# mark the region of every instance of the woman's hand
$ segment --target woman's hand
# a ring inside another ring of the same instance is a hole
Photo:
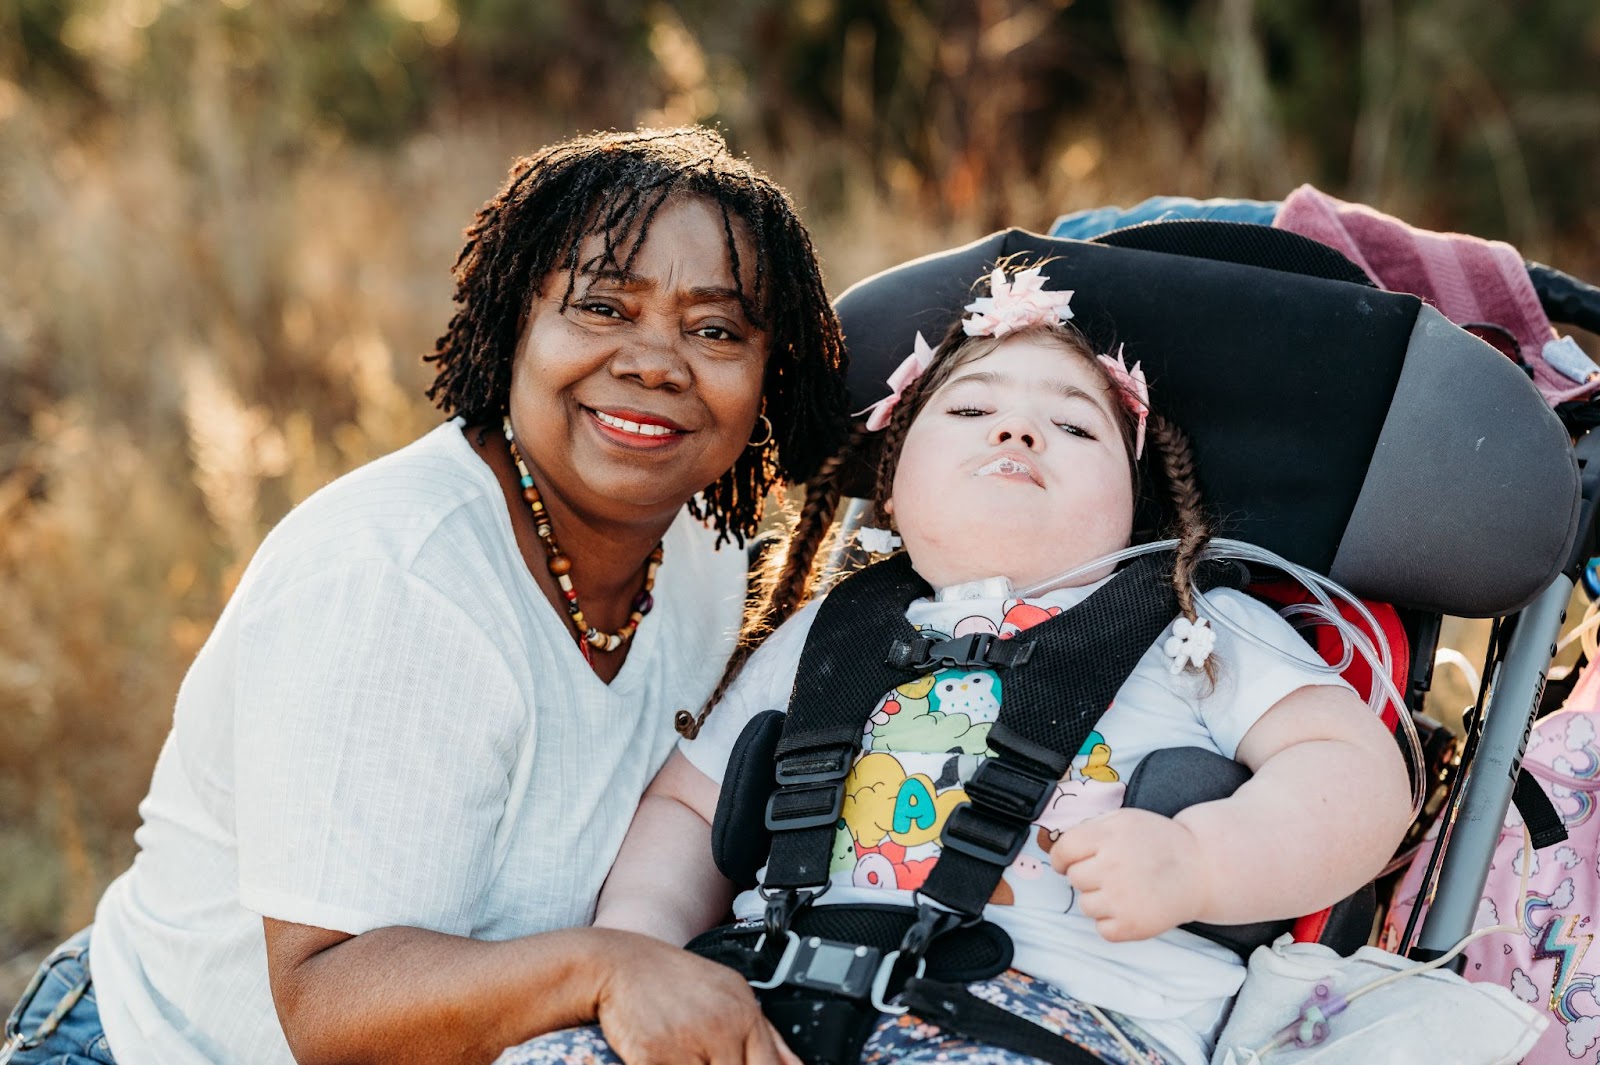
[[[1209,908],[1210,879],[1201,844],[1185,825],[1170,818],[1144,810],[1122,809],[1091,819],[1064,830],[1050,851],[1051,867],[1071,880],[1080,912],[1095,920],[1097,931],[1109,942],[1146,939],[1196,919]]]
[[[599,989],[598,1016],[606,1040],[627,1065],[674,1061],[762,1065],[802,1065],[765,1018],[748,984],[729,968],[643,936],[616,932],[609,955],[610,976]]]

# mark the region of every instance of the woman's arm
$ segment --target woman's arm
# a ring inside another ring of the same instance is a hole
[[[643,936],[601,929],[571,929],[500,942],[484,942],[413,928],[383,928],[356,936],[267,918],[264,922],[272,995],[288,1042],[299,1065],[374,1063],[489,1063],[504,1049],[543,1033],[599,1020],[610,1043],[624,1062],[696,1061],[772,1065],[792,1061],[763,1017],[748,986],[731,970]]]
[[[711,825],[720,789],[716,783],[676,750],[646,791],[599,898],[594,925],[637,932],[680,946],[727,915],[734,888],[715,866],[711,854]]]
[[[1392,854],[1411,819],[1405,768],[1396,744],[1379,720],[1348,689],[1307,685],[1283,697],[1250,728],[1235,755],[1255,775],[1231,797],[1190,807],[1171,819],[1145,811],[1123,809],[1066,830],[1051,851],[1052,866],[1071,877],[1080,907],[1107,940],[1143,939],[1192,921],[1232,924],[1299,916],[1337,902],[1373,878]]]

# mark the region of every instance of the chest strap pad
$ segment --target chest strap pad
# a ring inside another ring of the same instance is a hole
[[[1007,668],[1003,706],[988,739],[993,753],[967,787],[970,801],[952,813],[942,839],[945,850],[924,892],[958,911],[979,913],[1055,786],[1134,667],[1178,611],[1170,582],[1170,554],[1137,558],[1078,605],[1007,640],[1007,656],[989,656],[989,664]],[[845,779],[859,750],[865,719],[884,692],[937,668],[940,658],[904,617],[907,605],[930,592],[903,553],[848,577],[823,601],[803,653],[775,761],[777,788],[767,806],[766,826],[774,835],[765,884],[768,889],[819,888],[826,884],[835,832],[843,804]],[[1233,566],[1204,565],[1195,572],[1201,590],[1238,581]],[[949,861],[950,873],[937,873]]]
[[[1027,665],[1007,675],[999,716],[987,739],[992,756],[981,762],[965,788],[969,800],[953,809],[941,833],[941,856],[921,889],[923,895],[970,917],[978,916],[1033,830],[1031,826],[1054,796],[1057,785],[1133,670],[1179,612],[1171,580],[1173,557],[1164,553],[1138,557],[1077,606],[1022,632],[1016,639],[1034,637]],[[1233,566],[1202,564],[1194,574],[1202,591],[1237,578]]]

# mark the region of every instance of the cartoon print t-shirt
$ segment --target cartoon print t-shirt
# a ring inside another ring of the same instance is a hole
[[[1052,841],[1069,825],[1120,807],[1126,782],[1147,754],[1163,747],[1196,746],[1231,757],[1244,733],[1279,699],[1302,686],[1344,682],[1305,663],[1320,663],[1304,642],[1272,609],[1238,592],[1218,590],[1205,597],[1211,614],[1218,615],[1215,685],[1200,673],[1173,673],[1161,649],[1169,630],[1148,649],[1084,744],[991,899],[985,916],[1005,928],[1015,942],[1014,968],[1054,983],[1068,994],[1133,1016],[1184,1061],[1202,1062],[1220,1011],[1244,978],[1241,960],[1227,949],[1179,930],[1133,943],[1107,943],[1076,908],[1071,883],[1048,864]],[[990,756],[986,738],[1005,700],[1005,671],[951,669],[900,685],[879,698],[865,721],[861,752],[849,775],[830,868],[830,888],[817,902],[907,903],[938,861],[940,832],[981,760]],[[690,761],[714,780],[722,780],[729,752],[747,720],[762,710],[785,707],[817,605],[813,603],[774,633],[753,657],[695,741],[679,745]],[[1055,591],[1037,599],[950,595],[913,602],[907,620],[929,637],[952,637],[983,631],[1007,639],[1085,599],[1097,585]],[[735,901],[737,917],[760,917],[764,904],[753,891]],[[1243,639],[1228,623],[1252,632],[1260,642]]]
[[[967,798],[964,788],[982,760],[992,755],[986,746],[989,729],[998,717],[1004,694],[1003,676],[991,669],[949,669],[901,685],[880,697],[865,725],[861,753],[846,781],[842,818],[836,836],[831,873],[836,885],[911,891],[922,886],[941,853],[939,839],[950,812]],[[990,902],[996,905],[1024,904],[1064,913],[1071,905],[1071,889],[1066,879],[1049,871],[1048,850],[1055,837],[1069,824],[1121,806],[1124,785],[1103,732],[1091,733],[1048,807],[1035,824],[1035,833],[1004,875]],[[984,632],[1006,639],[1060,612],[1062,607],[1003,598],[918,604],[919,633],[936,640]],[[1115,759],[1124,766],[1137,759]]]

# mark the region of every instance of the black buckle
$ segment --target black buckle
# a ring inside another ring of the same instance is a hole
[[[970,802],[959,804],[951,813],[941,834],[941,845],[944,849],[961,853],[978,860],[1004,867],[1010,865],[1024,845],[1032,828],[1030,823],[1000,817]]]
[[[753,986],[784,984],[837,994],[856,999],[864,998],[871,992],[874,980],[884,956],[884,952],[869,946],[825,939],[816,936],[800,937],[790,933],[794,937],[786,946],[786,952],[792,950],[769,979]]]
[[[814,889],[782,889],[770,891],[764,887],[758,892],[767,902],[764,915],[762,940],[781,941],[788,932],[795,915],[828,890],[825,883],[822,887]],[[758,954],[762,948],[758,942]]]
[[[842,779],[811,784],[782,786],[772,793],[767,802],[764,819],[767,831],[791,831],[835,825],[841,817],[845,794],[845,783]]]
[[[841,816],[845,793],[845,779],[849,772],[855,751],[852,747],[842,745],[793,753],[777,758],[773,772],[779,785],[767,801],[764,822],[768,831],[792,831],[835,824]]]
[[[1037,820],[1049,804],[1055,792],[1056,781],[996,757],[990,757],[982,760],[964,788],[970,801],[1004,816],[1028,822]]]
[[[749,986],[758,990],[768,990],[782,986],[790,986],[828,993],[859,1001],[868,999],[876,1010],[890,1014],[904,1014],[908,1008],[892,1001],[888,989],[902,958],[902,950],[886,952],[870,946],[826,939],[816,936],[802,937],[791,931],[784,935],[782,952],[771,975],[765,979],[748,979]],[[920,957],[915,959],[913,977],[920,977],[926,972],[926,961]],[[764,935],[755,948],[761,952],[766,946]]]
[[[917,919],[907,930],[902,939],[899,949],[901,953],[909,958],[923,958],[933,941],[942,935],[968,922],[968,918],[957,912],[939,908],[917,899]]]
[[[896,640],[891,645],[887,662],[892,667],[913,670],[926,673],[944,669],[1004,668],[1023,664],[1030,658],[1033,647],[1033,641],[1001,640],[991,633],[972,633],[947,640],[934,641],[925,637],[917,637],[910,641]]]

